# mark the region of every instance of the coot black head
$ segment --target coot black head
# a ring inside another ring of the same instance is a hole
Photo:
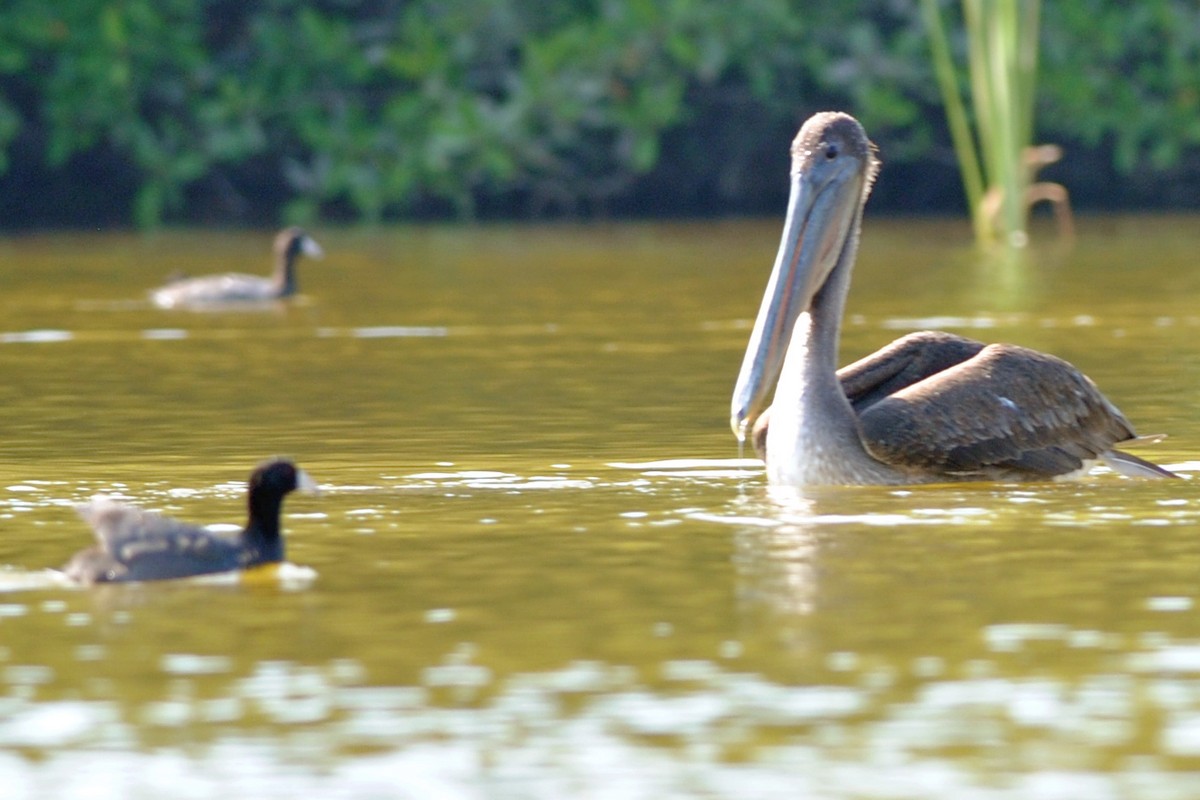
[[[294,490],[316,489],[315,483],[291,462],[283,459],[274,459],[260,465],[251,475],[248,487],[248,518],[244,529],[232,535],[219,533],[100,497],[77,510],[94,529],[98,544],[75,555],[63,570],[71,579],[83,583],[154,580],[184,577],[243,569],[284,560],[284,543],[280,531],[279,518],[283,498]]]
[[[248,490],[251,495],[263,492],[276,493],[282,496],[301,488],[303,472],[287,459],[273,459],[262,463],[253,471],[248,482]]]
[[[283,497],[298,489],[316,489],[315,483],[291,462],[285,459],[274,459],[259,465],[251,475],[248,484],[248,519],[244,536],[260,538],[265,546],[272,541],[278,541],[279,556],[276,560],[282,560],[282,541],[279,530],[279,518]]]
[[[324,254],[321,248],[303,228],[293,226],[284,229],[277,234],[274,245],[274,252],[289,259],[295,259],[302,255],[319,258]]]
[[[282,230],[276,237],[274,245],[275,263],[273,278],[279,297],[287,297],[295,294],[298,286],[295,271],[295,265],[301,255],[317,258],[323,257],[323,251],[316,241],[301,228],[293,226]]]

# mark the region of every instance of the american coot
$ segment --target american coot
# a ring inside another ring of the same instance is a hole
[[[306,473],[287,460],[276,459],[263,463],[250,476],[248,487],[249,516],[244,530],[233,534],[222,534],[100,497],[78,508],[79,513],[94,529],[99,544],[78,552],[62,570],[69,578],[82,584],[169,579],[242,569],[283,560],[285,550],[279,520],[283,497],[294,490],[315,490],[316,485]]]
[[[296,264],[301,254],[318,259],[324,255],[322,249],[305,231],[297,227],[289,227],[276,236],[274,247],[275,267],[271,278],[234,273],[176,280],[150,292],[154,304],[163,308],[169,308],[263,302],[289,297],[297,291]]]

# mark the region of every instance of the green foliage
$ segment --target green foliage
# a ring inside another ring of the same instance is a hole
[[[1052,128],[1066,131],[1092,145],[1112,139],[1116,166],[1127,173],[1145,163],[1161,171],[1177,164],[1186,149],[1200,144],[1200,6],[1189,0],[1142,0],[1132,4],[1078,0],[1070,3],[1046,3],[1044,10],[1043,67],[1046,80],[1040,115]]]
[[[793,0],[379,0],[373,2],[264,0],[9,0],[0,7],[0,181],[11,172],[18,142],[25,169],[51,174],[98,162],[137,188],[125,216],[140,225],[199,217],[215,196],[234,198],[221,214],[301,221],[325,216],[374,220],[407,215],[594,213],[659,181],[686,188],[716,183],[722,196],[741,202],[762,184],[745,178],[769,152],[771,169],[783,171],[786,135],[809,113],[829,106],[852,110],[886,146],[889,163],[939,158],[946,137],[918,0],[864,0],[835,4]],[[1168,170],[1200,139],[1200,11],[1184,0],[1143,0],[1132,7],[1114,0],[1064,0],[1045,9],[1039,116],[1048,135],[1106,148],[1123,170],[1145,163]]]

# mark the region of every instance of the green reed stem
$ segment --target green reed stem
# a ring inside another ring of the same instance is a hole
[[[981,205],[985,190],[985,185],[979,158],[966,109],[958,88],[958,75],[953,62],[948,41],[936,0],[922,0],[921,9],[929,31],[934,70],[943,99],[948,124],[953,144],[959,163],[961,176],[974,227],[976,239],[981,242],[991,240],[991,226],[977,210]]]
[[[1010,245],[1024,244],[1027,217],[1026,192],[1031,177],[1024,152],[1032,143],[1040,9],[1039,0],[962,0],[963,21],[967,38],[967,72],[975,126],[973,132],[959,88],[959,81],[937,0],[922,0],[922,12],[930,34],[931,54],[960,168],[977,240],[986,244],[999,238]]]

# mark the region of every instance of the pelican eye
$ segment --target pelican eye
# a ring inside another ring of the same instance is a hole
[[[825,147],[824,155],[827,160],[834,160],[839,154],[839,149],[837,145],[829,142]]]

